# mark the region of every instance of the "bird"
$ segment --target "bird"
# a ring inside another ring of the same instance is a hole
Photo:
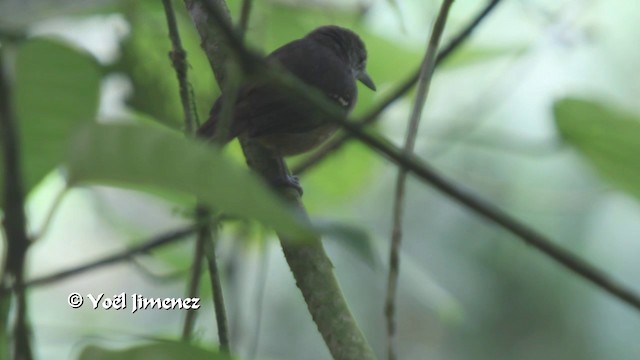
[[[319,90],[331,101],[337,104],[345,116],[351,112],[357,100],[357,80],[373,91],[377,88],[366,70],[367,54],[365,44],[357,34],[349,29],[333,25],[326,25],[315,29],[302,38],[292,41],[276,49],[265,58],[267,62],[279,66],[306,84]],[[223,140],[224,144],[241,135],[261,145],[274,156],[279,158],[297,155],[307,152],[317,147],[331,137],[338,130],[338,125],[316,114],[314,110],[305,106],[273,85],[262,81],[242,85],[239,89],[233,109],[233,115],[227,137]],[[214,103],[207,120],[197,131],[197,137],[211,140],[216,136],[222,105],[222,94]],[[294,186],[302,194],[297,178],[287,175],[282,178],[270,180],[273,184]]]

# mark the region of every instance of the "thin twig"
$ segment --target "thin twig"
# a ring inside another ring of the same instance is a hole
[[[175,14],[170,0],[163,0],[164,9],[167,20],[167,24],[169,32],[169,36],[172,44],[172,50],[169,55],[176,73],[179,85],[181,102],[183,109],[185,127],[187,134],[191,134],[195,131],[192,103],[189,99],[191,92],[191,87],[188,81],[186,53],[182,46],[178,30]]]
[[[329,121],[339,125],[354,137],[386,157],[397,165],[406,169],[425,183],[429,184],[482,217],[500,226],[520,238],[525,243],[534,247],[574,273],[635,308],[640,310],[640,297],[630,289],[610,278],[592,265],[558,246],[544,235],[520,222],[508,214],[465,190],[433,169],[423,161],[414,155],[403,154],[402,150],[387,141],[363,131],[360,125],[346,120],[336,105],[332,103],[316,89],[308,86],[289,74],[268,65],[260,58],[237,43],[237,37],[230,28],[219,33],[227,37],[228,44],[235,44],[229,48],[239,52],[238,57],[243,59],[244,69],[256,77],[266,81],[270,81],[280,89],[284,94],[297,100],[304,106],[308,106],[317,111],[318,115]]]
[[[255,317],[256,321],[253,331],[252,343],[247,358],[250,359],[256,359],[257,351],[259,347],[264,305],[264,298],[266,291],[266,287],[269,264],[269,250],[266,248],[268,244],[263,244],[265,248],[262,251],[259,264],[257,268],[256,281],[256,292],[255,303],[256,313]]]
[[[441,64],[456,50],[464,43],[483,20],[492,12],[495,7],[502,0],[491,0],[483,10],[455,37],[439,52],[436,61],[436,67]],[[403,96],[414,86],[418,79],[421,66],[416,69],[412,75],[403,82],[373,109],[355,122],[363,126],[370,125],[378,119],[380,114],[392,104]],[[348,133],[339,135],[302,161],[293,168],[293,173],[297,175],[301,175],[308,170],[323,161],[330,154],[340,149],[352,137]]]
[[[198,237],[194,247],[193,263],[191,269],[190,280],[187,292],[187,297],[192,298],[198,297],[200,281],[202,273],[202,265],[204,257],[204,244],[207,237]],[[188,311],[185,316],[182,333],[182,340],[187,342],[191,340],[191,337],[196,318],[196,311]]]
[[[215,252],[215,245],[211,234],[213,229],[210,224],[206,223],[198,232],[198,238],[194,255],[194,268],[191,274],[189,289],[190,294],[197,295],[197,283],[199,283],[201,264],[203,255],[208,258],[209,270],[212,286],[214,306],[216,317],[221,350],[228,352],[229,348],[226,320],[226,314]],[[191,110],[195,113],[195,102],[192,98],[192,89],[186,79],[186,54],[182,48],[179,34],[175,20],[175,15],[170,0],[163,0],[170,36],[173,46],[172,58],[174,62],[174,66],[180,85],[180,95],[183,108],[185,112],[185,129],[188,136],[194,136],[196,132],[192,119]],[[195,321],[195,313],[184,318],[186,319],[183,325],[183,339],[189,341],[192,327]],[[200,221],[206,218],[210,211],[204,206],[200,204],[195,207]],[[228,118],[232,117],[232,109],[228,111]],[[230,93],[235,95],[236,91],[232,89]],[[236,101],[232,98],[231,105]],[[237,84],[232,81],[227,83]]]
[[[165,273],[157,273],[151,270],[147,264],[146,264],[137,257],[129,258],[129,262],[138,272],[138,273],[151,282],[159,284],[165,284],[170,281],[183,278],[187,271],[185,269],[181,269],[173,270],[169,272]]]
[[[61,281],[84,273],[93,270],[127,260],[137,255],[144,254],[156,248],[170,244],[182,239],[196,232],[201,226],[195,225],[191,225],[180,229],[162,234],[133,247],[88,263],[84,265],[77,266],[70,269],[30,280],[24,282],[22,288],[47,285]],[[3,287],[0,291],[0,297],[6,295],[10,289]]]
[[[210,231],[212,229],[202,229],[199,235],[200,237],[204,238],[204,251],[206,255],[210,276],[216,319],[220,348],[224,352],[229,353],[230,349],[226,311],[218,267],[215,250],[215,240],[213,237],[218,233]]]
[[[397,358],[394,344],[396,333],[395,302],[400,264],[399,254],[402,238],[402,226],[407,170],[399,167],[396,184],[393,208],[393,225],[390,244],[389,267],[385,312],[387,324],[388,359],[393,360]],[[422,112],[425,103],[428,96],[435,65],[437,51],[451,5],[454,0],[444,0],[433,28],[432,34],[429,40],[425,56],[423,61],[419,78],[414,106],[412,110],[407,130],[405,144],[403,149],[405,154],[413,154]]]
[[[2,283],[5,287],[13,285],[15,306],[12,340],[10,353],[14,359],[27,360],[32,358],[29,326],[27,320],[27,303],[23,285],[25,259],[29,243],[26,227],[26,218],[24,210],[24,192],[20,162],[20,148],[17,124],[12,107],[12,97],[9,77],[5,72],[5,47],[0,48],[0,141],[3,147],[2,152],[4,156],[4,188],[0,190],[4,192],[4,217],[2,221],[7,241],[6,258],[6,268],[1,272],[3,276]],[[7,314],[1,314],[0,318],[8,319]]]

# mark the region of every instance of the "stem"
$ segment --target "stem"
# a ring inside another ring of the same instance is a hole
[[[226,314],[221,284],[218,271],[215,250],[215,244],[213,240],[211,226],[206,223],[199,231],[194,258],[194,268],[189,288],[189,292],[197,292],[197,286],[200,276],[200,265],[202,261],[202,252],[198,249],[203,249],[208,261],[218,333],[220,347],[224,352],[229,352],[229,342],[228,338]],[[188,136],[194,136],[197,130],[193,125],[193,116],[191,112],[195,113],[195,102],[192,98],[192,91],[187,81],[186,54],[182,48],[173,8],[170,0],[163,0],[170,38],[173,46],[172,58],[180,86],[180,93],[181,101],[185,114],[185,129]],[[185,322],[183,326],[183,339],[189,340],[192,326],[195,319],[195,312],[185,318]],[[197,204],[196,211],[199,220],[205,219],[210,211],[205,207]],[[230,105],[223,104],[223,108],[229,108]],[[233,115],[229,111],[228,118]]]
[[[400,167],[397,177],[393,210],[393,225],[390,244],[389,267],[385,312],[387,323],[388,359],[393,360],[397,359],[394,341],[396,333],[395,302],[400,264],[400,259],[399,255],[402,238],[402,226],[407,170]],[[432,34],[429,40],[425,56],[422,64],[414,106],[412,110],[406,135],[406,139],[403,151],[407,154],[413,154],[422,112],[428,95],[436,61],[436,54],[450,8],[454,0],[444,0],[433,28]]]
[[[357,326],[343,296],[333,273],[333,267],[324,250],[319,238],[304,244],[279,234],[285,256],[308,306],[308,308],[334,359],[344,360],[359,359],[375,359],[375,355]],[[267,69],[261,66],[254,66],[259,56],[246,53],[241,38],[231,29],[228,11],[221,10],[226,7],[219,5],[225,1],[217,1],[213,4],[209,1],[184,0],[186,5],[200,35],[203,47],[217,79],[222,80],[221,84],[224,88],[224,75],[217,73],[225,68],[219,63],[232,54],[220,54],[226,51],[232,51],[237,63],[246,75],[253,75]],[[273,174],[281,170],[282,159],[273,157],[261,147],[241,138],[241,142],[249,167],[266,178],[274,178]],[[282,194],[299,214],[305,213],[297,192],[290,189],[284,189]],[[214,46],[223,42],[225,46]]]
[[[182,46],[177,25],[175,14],[170,0],[163,0],[163,4],[167,20],[167,24],[169,32],[169,36],[172,44],[172,50],[169,55],[176,73],[179,84],[179,92],[183,109],[185,128],[187,134],[192,134],[195,130],[192,103],[190,100],[191,88],[187,76],[187,70],[186,53]]]
[[[209,269],[216,320],[220,347],[221,351],[228,353],[230,350],[226,311],[223,294],[217,262],[215,250],[215,240],[213,236],[217,232],[212,232],[210,228],[201,229],[200,237],[203,238],[205,252],[207,259],[207,264]]]
[[[202,273],[202,268],[204,249],[204,237],[198,237],[198,238],[194,247],[194,257],[193,255],[194,262],[192,265],[189,286],[187,292],[187,297],[192,298],[198,297],[200,280]],[[185,319],[183,324],[182,339],[184,341],[190,341],[196,317],[196,311],[188,311],[185,316]]]

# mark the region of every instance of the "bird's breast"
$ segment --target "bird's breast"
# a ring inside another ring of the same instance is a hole
[[[317,147],[331,137],[336,131],[338,127],[332,123],[326,123],[312,130],[299,133],[283,133],[269,134],[258,137],[256,140],[275,154],[282,156],[293,156],[307,152]]]

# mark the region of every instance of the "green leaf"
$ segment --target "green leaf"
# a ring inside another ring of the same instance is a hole
[[[556,125],[564,140],[576,148],[592,163],[599,173],[621,189],[640,198],[640,161],[638,157],[640,153],[640,117],[619,110],[606,105],[586,100],[574,99],[564,99],[554,104],[554,110]]]
[[[329,238],[334,240],[348,251],[360,258],[366,263],[373,268],[378,267],[381,262],[376,252],[371,238],[367,232],[357,227],[343,223],[323,221],[314,223],[314,227],[320,232]]]
[[[30,191],[53,169],[63,160],[68,140],[74,130],[82,122],[94,121],[98,105],[100,78],[99,67],[92,57],[61,42],[42,38],[35,38],[24,42],[18,50],[16,66],[15,99],[15,109],[20,137],[21,166],[25,194]],[[4,173],[0,178],[0,186],[4,179]]]
[[[72,141],[67,161],[69,183],[73,185],[81,183],[100,183],[140,189],[155,188],[193,195],[202,201],[227,214],[253,218],[295,238],[311,236],[312,232],[302,221],[289,210],[285,204],[270,191],[248,170],[229,160],[217,149],[202,142],[184,138],[171,132],[152,127],[147,127],[124,125],[93,125],[84,127]]]
[[[229,360],[233,358],[228,355],[216,350],[209,350],[190,344],[184,342],[170,341],[163,341],[159,342],[143,345],[121,350],[112,350],[93,345],[89,345],[83,349],[79,356],[79,360],[144,360],[148,359],[161,360],[190,359],[188,360]]]

